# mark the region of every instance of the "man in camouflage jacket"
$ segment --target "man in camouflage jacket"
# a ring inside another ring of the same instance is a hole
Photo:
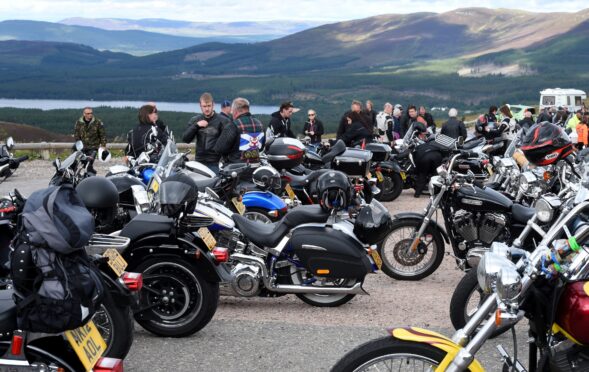
[[[106,132],[102,121],[93,115],[93,110],[90,106],[83,109],[83,115],[79,118],[75,124],[74,133],[75,140],[81,140],[84,146],[83,152],[88,155],[94,152],[96,157],[100,146],[101,147],[106,148]],[[89,165],[88,171],[91,172],[96,173],[92,165],[93,161]]]

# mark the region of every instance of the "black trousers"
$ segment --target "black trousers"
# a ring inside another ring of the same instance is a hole
[[[436,168],[442,164],[443,158],[441,152],[437,151],[430,151],[425,153],[416,153],[414,158],[416,165],[416,171],[415,194],[420,195],[427,187],[429,176],[436,172]]]

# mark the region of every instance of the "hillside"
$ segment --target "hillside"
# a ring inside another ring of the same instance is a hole
[[[96,49],[128,53],[138,55],[144,55],[179,49],[210,42],[232,42],[243,41],[239,38],[226,37],[222,35],[210,37],[191,37],[172,35],[136,30],[111,31],[85,25],[66,25],[57,23],[34,21],[8,20],[0,22],[0,40],[22,40],[64,42],[88,45]]]
[[[16,147],[18,150],[18,143],[39,142],[72,142],[74,137],[61,134],[58,134],[38,127],[22,124],[11,123],[0,121],[0,137],[3,142],[7,137],[12,136],[16,143]]]

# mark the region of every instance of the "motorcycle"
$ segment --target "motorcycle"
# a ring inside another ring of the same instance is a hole
[[[429,185],[430,201],[423,214],[409,212],[397,214],[394,218],[390,232],[378,249],[383,259],[383,272],[396,279],[407,280],[419,280],[432,274],[441,263],[445,251],[444,243],[450,243],[460,269],[469,268],[469,256],[485,252],[493,241],[505,241],[510,242],[520,233],[534,213],[534,209],[515,204],[508,198],[494,190],[474,184],[475,178],[472,174],[464,175],[455,171],[455,165],[459,159],[473,156],[473,154],[462,151],[451,158],[447,171],[443,165],[438,168],[438,175],[431,178]],[[439,208],[442,213],[445,230],[431,218]]]
[[[4,177],[0,182],[0,183],[4,182],[7,178],[11,176],[15,170],[19,167],[20,163],[27,160],[29,156],[25,156],[14,158],[12,153],[9,152],[14,148],[14,141],[12,137],[8,137],[5,144],[2,144],[0,148],[0,177]]]
[[[514,326],[525,317],[529,319],[528,340],[529,347],[528,365],[529,371],[564,371],[589,369],[589,285],[587,280],[589,273],[589,227],[586,214],[589,210],[589,191],[583,186],[576,198],[567,207],[568,211],[557,219],[535,250],[514,263],[504,246],[492,247],[491,251],[486,253],[476,269],[479,284],[488,297],[464,327],[456,332],[451,339],[432,331],[411,327],[390,329],[390,336],[369,342],[355,349],[343,358],[333,367],[333,371],[360,371],[392,365],[395,370],[406,370],[483,371],[482,365],[473,357],[500,326]],[[516,334],[512,327],[514,350],[513,358],[502,345],[497,345],[503,364],[503,370],[527,371],[518,359]]]

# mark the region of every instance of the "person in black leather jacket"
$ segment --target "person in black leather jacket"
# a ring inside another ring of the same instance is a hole
[[[466,139],[467,135],[467,131],[465,126],[463,122],[457,119],[458,112],[455,108],[451,108],[448,113],[449,119],[447,122],[443,124],[441,131],[442,134],[446,135],[455,139],[459,137]]]
[[[349,121],[350,129],[344,133],[341,138],[346,144],[349,147],[355,146],[361,144],[363,140],[367,143],[371,142],[373,136],[371,131],[372,127],[372,124],[365,121],[365,119],[361,113],[353,112],[349,114],[347,121]]]
[[[127,137],[128,144],[126,150],[126,155],[137,158],[140,154],[146,150],[146,146],[150,142],[152,129],[155,127],[157,132],[156,139],[160,141],[165,146],[169,136],[168,127],[159,119],[157,109],[155,104],[147,104],[140,108],[138,115],[139,124],[132,130],[128,132]],[[155,152],[150,155],[150,161],[157,162],[158,154]]]
[[[220,136],[224,126],[230,122],[227,118],[218,114],[214,110],[213,96],[209,93],[203,93],[200,98],[200,105],[202,113],[191,118],[185,131],[182,138],[185,143],[191,143],[196,136],[196,147],[195,160],[204,164],[211,169],[214,173],[219,173],[219,163],[221,156],[214,149],[218,139]]]
[[[441,165],[443,161],[443,154],[438,144],[433,140],[433,136],[428,139],[426,125],[420,122],[415,122],[413,125],[413,130],[417,130],[419,133],[419,138],[424,142],[415,148],[413,156],[416,166],[416,178],[414,187],[415,191],[414,197],[419,198],[427,187],[428,179],[430,175],[435,173],[437,167]]]

